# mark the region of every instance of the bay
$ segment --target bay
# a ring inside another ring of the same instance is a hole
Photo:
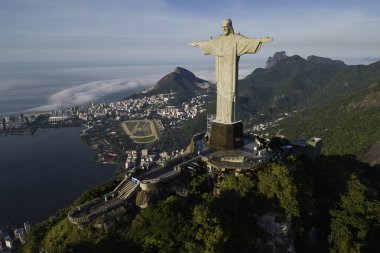
[[[84,191],[113,176],[115,165],[98,165],[93,162],[95,151],[90,149],[87,145],[81,142],[79,134],[81,128],[73,128],[47,129],[40,129],[33,135],[14,135],[0,136],[0,227],[6,224],[19,225],[26,221],[33,221],[45,218],[61,208],[71,203]]]

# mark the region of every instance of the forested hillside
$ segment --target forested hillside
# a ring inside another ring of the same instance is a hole
[[[378,182],[380,178],[379,168],[371,168],[349,156],[324,156],[312,163],[306,160],[293,160],[297,169],[290,171],[285,165],[274,162],[265,165],[252,172],[225,174],[219,186],[220,194],[215,194],[211,175],[202,174],[193,179],[188,186],[191,194],[187,197],[171,196],[145,209],[129,208],[127,214],[109,223],[106,229],[95,228],[91,226],[79,227],[70,223],[65,214],[69,209],[63,209],[45,222],[35,224],[22,249],[25,253],[44,251],[49,252],[192,252],[287,252],[288,247],[300,252],[376,252],[379,246],[380,203],[373,192],[380,190]],[[100,195],[114,183],[109,182],[85,194],[76,203],[80,203],[90,195]],[[264,221],[273,216],[275,223]]]
[[[319,57],[310,57],[306,60],[297,55],[283,59],[269,69],[257,69],[244,79],[239,81],[239,89],[238,106],[241,114],[246,120],[260,114],[264,114],[268,119],[280,112],[287,112],[296,110],[322,107],[341,99],[349,97],[357,93],[365,90],[372,84],[380,80],[380,62],[375,63],[368,65],[346,65],[341,62]]]
[[[369,147],[380,140],[380,82],[371,84],[367,89],[349,97],[340,100],[319,108],[306,109],[294,114],[290,117],[285,118],[272,130],[272,134],[278,134],[283,135],[290,139],[311,136],[317,136],[323,138],[323,154],[334,155],[352,154],[362,158]]]

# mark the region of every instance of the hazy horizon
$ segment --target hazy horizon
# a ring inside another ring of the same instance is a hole
[[[120,62],[111,63],[91,62],[61,62],[53,64],[45,62],[39,63],[23,63],[21,68],[17,64],[0,66],[0,118],[9,115],[17,115],[21,113],[56,110],[71,106],[84,105],[93,102],[107,102],[120,99],[147,88],[153,85],[166,75],[173,71],[177,67],[184,67],[199,77],[211,82],[215,82],[214,58],[209,56],[206,61],[195,64],[128,64]],[[239,78],[241,79],[251,73],[257,68],[263,68],[267,59],[252,59],[248,56],[241,58],[239,66]],[[370,64],[375,60],[363,59],[359,64]]]

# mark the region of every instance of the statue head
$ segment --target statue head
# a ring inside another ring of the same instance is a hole
[[[222,27],[223,35],[227,36],[228,35],[232,33],[233,34],[234,32],[232,24],[232,20],[230,19],[226,19],[222,21]]]

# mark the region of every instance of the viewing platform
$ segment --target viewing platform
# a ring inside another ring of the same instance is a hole
[[[68,218],[71,223],[79,225],[84,225],[105,214],[115,209],[124,205],[134,198],[140,188],[142,190],[147,190],[155,188],[160,183],[164,183],[180,176],[183,163],[185,165],[192,161],[197,161],[202,158],[199,156],[194,158],[191,154],[187,154],[168,161],[166,166],[162,167],[157,167],[140,175],[136,178],[132,177],[127,177],[112,191],[99,198],[89,201],[70,210],[68,214]]]

